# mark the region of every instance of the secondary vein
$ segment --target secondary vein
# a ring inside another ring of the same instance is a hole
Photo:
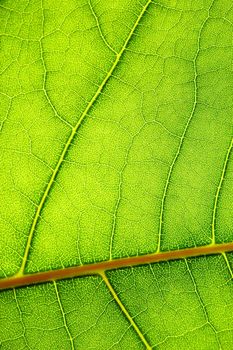
[[[63,323],[71,345],[71,349],[74,350],[74,341],[67,324],[66,316],[62,305],[60,297],[59,292],[56,281],[53,281],[54,286],[56,295],[60,310],[61,310],[62,317],[63,319]]]
[[[216,341],[218,345],[218,349],[221,350],[222,350],[222,347],[219,339],[218,332],[214,325],[214,324],[211,320],[207,310],[207,307],[204,302],[199,290],[192,271],[188,261],[186,260],[188,259],[184,259],[186,267],[193,285],[194,286],[194,290],[198,300],[199,304],[200,305],[204,316],[207,324],[209,325],[213,332],[216,339]]]
[[[75,136],[77,132],[83,121],[103,90],[106,84],[112,75],[123,55],[137,27],[145,12],[147,11],[148,7],[152,2],[152,0],[148,0],[145,5],[142,9],[127,37],[123,45],[121,50],[116,54],[116,58],[107,74],[98,88],[96,92],[92,98],[87,105],[76,125],[73,127],[63,150],[61,153],[56,166],[53,171],[36,211],[30,230],[25,249],[23,258],[22,259],[22,263],[18,273],[19,277],[23,275],[27,261],[32,240],[35,231],[44,206],[46,200],[48,196],[58,174],[62,164],[65,158]]]
[[[197,63],[196,65],[197,60],[200,50],[200,41],[201,35],[206,24],[210,16],[210,10],[213,5],[213,3],[212,3],[208,11],[208,15],[204,21],[203,22],[199,31],[197,41],[197,49],[195,55],[193,59],[194,73],[194,100],[191,113],[186,123],[182,134],[180,140],[177,150],[170,166],[169,169],[164,188],[161,203],[160,211],[159,226],[158,235],[157,252],[159,252],[161,248],[161,240],[164,218],[164,213],[165,203],[167,195],[172,174],[175,166],[179,157],[181,150],[183,146],[186,135],[189,128],[192,120],[196,111],[197,103],[197,75],[198,77],[197,68]]]
[[[124,305],[118,296],[112,285],[104,272],[100,273],[100,274],[108,289],[111,294],[121,310],[141,340],[142,342],[145,346],[147,350],[152,350],[152,348],[149,344],[141,331],[138,326],[135,322],[133,318],[129,313]]]

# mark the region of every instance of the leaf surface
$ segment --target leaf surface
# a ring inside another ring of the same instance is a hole
[[[233,271],[233,219],[232,212],[233,184],[233,122],[232,111],[233,75],[232,69],[233,49],[233,6],[230,0],[186,1],[160,0],[120,0],[116,1],[84,0],[53,1],[49,0],[12,1],[1,0],[2,52],[0,142],[1,153],[0,264],[0,343],[2,349],[201,349],[232,349],[233,337]]]

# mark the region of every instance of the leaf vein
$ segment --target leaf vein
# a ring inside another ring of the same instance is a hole
[[[206,322],[210,327],[213,331],[217,342],[218,344],[218,348],[221,350],[222,348],[218,335],[218,332],[209,317],[209,316],[206,305],[204,303],[203,298],[202,298],[198,289],[197,284],[188,262],[187,259],[184,259],[186,267],[190,276],[190,278],[194,287],[194,290],[197,297],[200,305],[202,309]]]
[[[63,322],[65,329],[70,341],[71,347],[72,350],[74,350],[74,341],[67,324],[67,321],[65,313],[62,305],[61,300],[59,293],[59,292],[56,281],[53,281],[54,286],[57,299],[59,306],[59,307],[61,311]]]
[[[59,159],[47,185],[39,204],[34,217],[30,230],[21,266],[18,273],[19,277],[23,275],[27,261],[31,244],[33,237],[35,231],[40,218],[46,200],[52,188],[59,171],[77,132],[85,118],[102,92],[108,81],[111,78],[114,71],[118,65],[138,25],[140,21],[144,15],[152,1],[153,0],[148,0],[144,7],[142,9],[127,37],[120,52],[116,56],[115,60],[107,74],[98,88],[96,92],[85,108],[77,123],[73,128],[61,153]]]
[[[199,31],[198,35],[197,44],[197,48],[196,53],[193,60],[194,74],[194,100],[192,110],[190,115],[186,123],[182,134],[180,140],[177,150],[171,164],[169,168],[168,174],[166,179],[162,197],[160,210],[159,223],[158,237],[157,248],[156,252],[160,252],[161,246],[161,239],[163,227],[164,219],[164,213],[166,197],[168,192],[172,174],[173,174],[174,170],[176,164],[182,149],[186,135],[193,119],[197,106],[197,97],[198,99],[197,92],[198,88],[197,83],[197,79],[198,75],[196,62],[200,51],[200,39],[204,28],[210,16],[210,11],[213,5],[214,1],[213,1],[208,11],[208,15],[203,22]]]
[[[117,294],[109,280],[104,272],[103,271],[100,275],[105,283],[109,291],[113,297],[115,301],[125,316],[132,326],[134,330],[137,334],[145,346],[147,350],[152,350],[152,347],[151,347],[141,331],[138,326],[135,322],[133,318],[129,313]]]

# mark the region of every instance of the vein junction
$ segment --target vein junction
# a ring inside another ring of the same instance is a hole
[[[114,289],[112,285],[104,272],[100,273],[100,274],[108,289],[114,299],[125,316],[141,340],[147,350],[152,350],[152,348],[147,341],[141,330],[140,330],[138,326],[121,301],[118,295]]]
[[[62,164],[77,132],[83,121],[95,103],[108,81],[111,77],[114,71],[118,65],[138,25],[144,14],[147,10],[149,6],[152,2],[152,0],[148,0],[144,7],[142,9],[134,24],[127,37],[121,49],[115,56],[115,60],[107,74],[98,88],[96,92],[86,107],[76,125],[72,129],[72,130],[63,150],[60,155],[59,159],[55,168],[52,173],[52,175],[45,190],[38,206],[31,226],[24,253],[21,266],[17,276],[22,276],[26,265],[32,240],[37,226],[40,219],[42,210],[50,192],[54,184],[56,178],[60,170]]]
[[[105,261],[102,262],[70,267],[54,270],[44,272],[40,272],[32,274],[24,274],[20,276],[17,274],[11,277],[4,278],[0,280],[0,289],[6,289],[28,285],[76,277],[83,276],[94,275],[98,274],[100,275],[109,270],[142,265],[164,261],[169,261],[206,255],[221,254],[226,258],[226,253],[233,251],[233,242],[228,243],[217,244],[184,249],[158,253],[148,254],[144,255]],[[228,268],[231,272],[229,262],[228,261]]]

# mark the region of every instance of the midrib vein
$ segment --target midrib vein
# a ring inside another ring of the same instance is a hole
[[[198,247],[163,252],[143,255],[106,261],[78,266],[74,266],[60,269],[23,275],[22,276],[16,275],[9,277],[0,279],[0,289],[7,289],[29,285],[48,282],[70,278],[92,275],[100,275],[109,270],[135,266],[144,265],[152,263],[182,259],[186,258],[202,256],[218,254],[223,254],[233,251],[233,242],[219,244],[202,246]]]
[[[90,110],[98,98],[106,84],[112,75],[118,64],[123,54],[139,23],[151,2],[153,0],[148,0],[144,7],[142,9],[127,37],[121,49],[117,54],[114,62],[107,74],[98,88],[96,92],[90,101],[79,119],[75,127],[73,127],[69,137],[61,154],[54,170],[37,208],[30,230],[27,241],[21,266],[18,273],[18,276],[22,276],[26,265],[33,236],[46,200],[52,187],[56,177],[58,174],[64,159],[75,136],[80,126]]]
[[[145,346],[147,350],[152,350],[152,348],[147,341],[143,334],[134,320],[131,316],[122,302],[118,296],[112,285],[104,272],[100,274],[108,289],[115,301],[133,328]]]

